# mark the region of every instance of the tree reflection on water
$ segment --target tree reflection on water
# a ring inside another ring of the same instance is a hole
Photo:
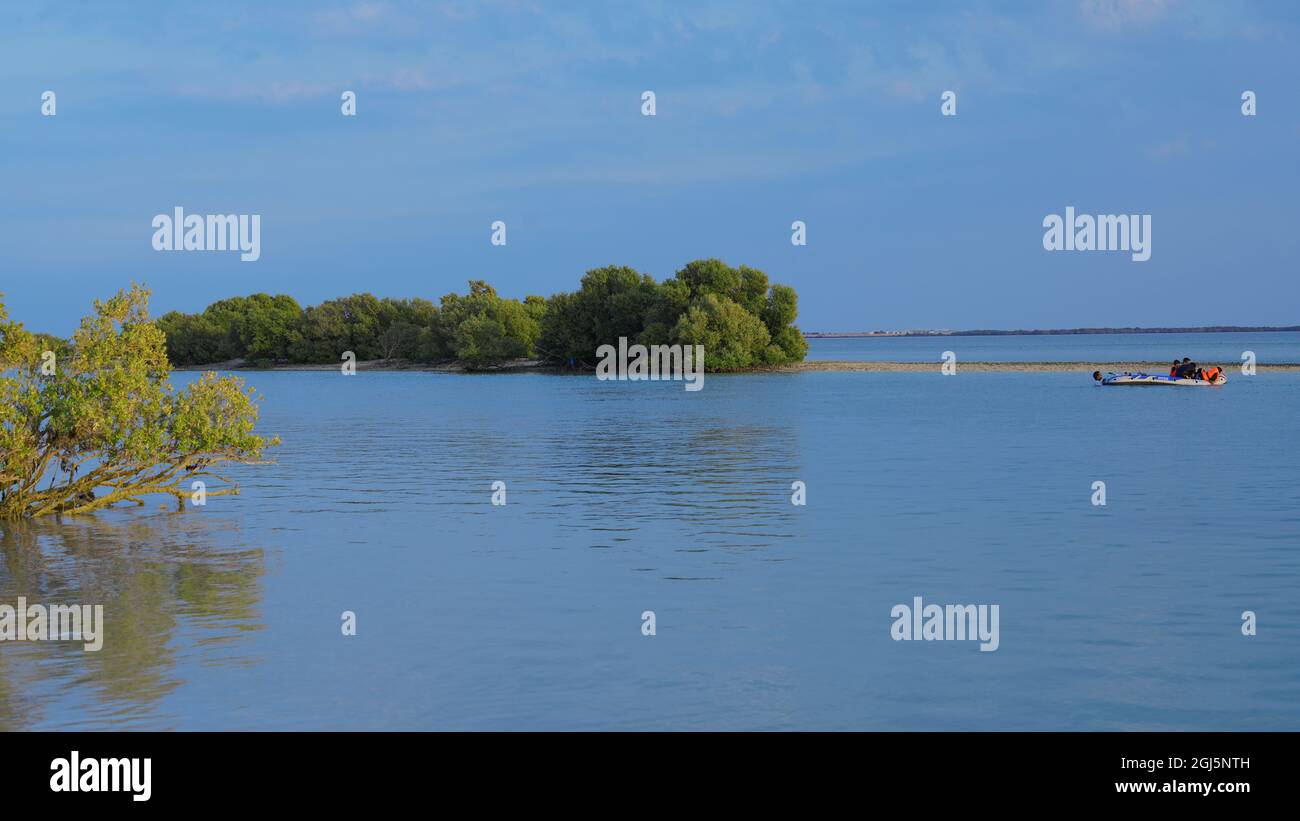
[[[130,515],[112,513],[58,520],[0,521],[0,602],[16,608],[20,595],[30,604],[103,605],[103,648],[89,653],[76,641],[0,642],[0,731],[76,725],[80,729],[134,728],[167,729],[175,723],[160,705],[164,698],[184,682],[180,658],[196,657],[201,664],[257,664],[246,653],[235,652],[232,646],[245,642],[248,632],[264,628],[261,604],[265,550],[244,545],[238,525],[219,516],[193,513]]]

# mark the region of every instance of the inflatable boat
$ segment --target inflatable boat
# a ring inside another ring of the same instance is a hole
[[[1160,374],[1130,373],[1110,373],[1104,376],[1099,372],[1093,372],[1094,379],[1104,386],[1178,386],[1201,387],[1218,386],[1226,383],[1226,378],[1221,372],[1212,380],[1207,380],[1188,377],[1177,377]]]

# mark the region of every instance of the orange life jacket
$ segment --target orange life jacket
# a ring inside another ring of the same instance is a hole
[[[1214,381],[1220,373],[1220,369],[1217,367],[1211,367],[1203,369],[1203,378],[1207,381]]]

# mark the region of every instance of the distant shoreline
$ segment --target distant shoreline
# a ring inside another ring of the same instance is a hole
[[[1162,374],[1167,372],[1170,366],[1168,362],[993,362],[979,361],[963,362],[959,360],[955,363],[958,372],[968,371],[979,372],[1075,372],[1090,373],[1094,371],[1109,372],[1140,372]],[[938,372],[942,363],[937,360],[933,362],[907,362],[814,360],[772,370],[780,372],[865,372],[869,371],[886,372]],[[1300,371],[1300,363],[1280,363],[1276,364],[1256,364],[1257,371]]]
[[[821,338],[881,338],[955,336],[1009,336],[1153,334],[1196,333],[1257,333],[1300,332],[1300,326],[1206,326],[1194,327],[1145,328],[1141,327],[1117,328],[1083,328],[1034,330],[1030,329],[1008,330],[986,329],[958,330],[861,331],[857,332],[804,332],[803,336],[808,339]]]
[[[1133,361],[1093,363],[1083,362],[1017,362],[957,361],[958,372],[1074,372],[1090,373],[1094,371],[1165,373],[1170,363]],[[377,360],[356,362],[357,372],[394,372],[403,371],[441,373],[509,373],[528,372],[561,374],[570,373],[593,373],[593,370],[577,371],[544,365],[535,360],[517,360],[495,367],[472,371],[458,365],[432,365],[393,360]],[[755,369],[740,373],[863,372],[938,372],[942,363],[937,359],[932,362],[915,362],[812,360],[785,366]],[[235,361],[198,366],[174,367],[174,371],[225,371],[256,372],[279,371],[320,372],[339,371],[340,364],[290,364],[258,367]],[[1260,364],[1255,365],[1259,371],[1286,372],[1300,371],[1300,363]]]

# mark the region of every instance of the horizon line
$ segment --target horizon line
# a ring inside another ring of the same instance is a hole
[[[1243,333],[1300,332],[1300,325],[1287,326],[1196,326],[1152,327],[1131,326],[1125,327],[1087,327],[1044,329],[975,329],[959,330],[937,329],[916,329],[900,331],[887,331],[883,330],[846,332],[836,331],[802,331],[804,338],[865,338],[941,336],[1057,335],[1155,334],[1184,333]]]

